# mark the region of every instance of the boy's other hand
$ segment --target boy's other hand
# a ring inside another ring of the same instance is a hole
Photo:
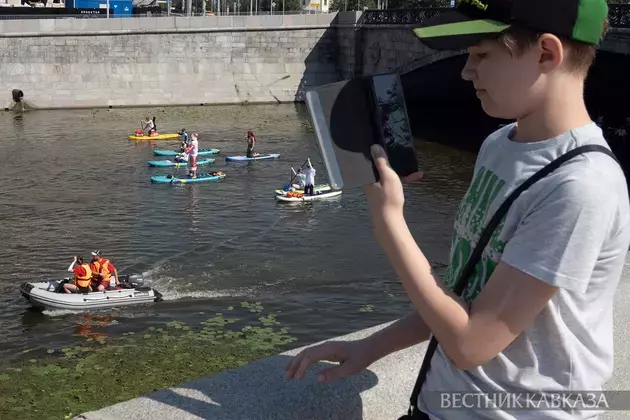
[[[306,349],[299,353],[289,364],[286,368],[286,373],[285,377],[287,380],[298,379],[302,379],[311,366],[321,361],[326,361],[339,362],[338,366],[328,368],[319,373],[317,377],[318,382],[329,382],[338,380],[358,373],[368,367],[375,360],[370,351],[370,346],[363,340],[356,341],[329,341]]]

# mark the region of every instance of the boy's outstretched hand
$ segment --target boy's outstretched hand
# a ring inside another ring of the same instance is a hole
[[[356,341],[329,341],[306,349],[299,353],[287,366],[285,378],[288,380],[297,379],[302,379],[311,366],[321,361],[326,361],[339,362],[338,366],[328,368],[319,373],[317,377],[318,382],[328,382],[335,381],[356,374],[365,369],[376,360],[375,356],[371,354],[370,347],[366,341],[362,340]]]
[[[386,219],[392,216],[402,216],[404,203],[403,184],[417,181],[423,178],[423,172],[417,172],[401,179],[389,164],[387,156],[383,148],[378,145],[373,145],[371,150],[375,165],[379,173],[380,181],[364,187],[373,218],[382,219]]]

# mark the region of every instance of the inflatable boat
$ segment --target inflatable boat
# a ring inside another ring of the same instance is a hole
[[[143,304],[162,301],[162,295],[156,290],[144,285],[144,281],[140,275],[135,274],[131,275],[119,275],[120,284],[115,288],[110,288],[103,291],[97,291],[86,293],[73,293],[69,294],[64,292],[63,285],[71,281],[71,278],[40,282],[25,282],[20,287],[20,293],[35,307],[41,309],[51,309],[80,310],[98,309]]]

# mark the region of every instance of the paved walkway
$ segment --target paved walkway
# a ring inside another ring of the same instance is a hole
[[[321,385],[315,381],[313,369],[304,380],[297,382],[286,382],[283,377],[285,366],[298,349],[252,363],[237,369],[227,371],[99,410],[78,416],[75,420],[253,420],[395,420],[406,411],[408,398],[414,383],[426,346],[419,345],[386,357],[373,365],[368,371],[337,383]],[[628,331],[630,316],[630,257],[627,262],[615,302],[615,334],[616,366],[614,376],[607,385],[608,390],[630,390],[630,343]],[[630,411],[604,413],[601,420],[620,420],[630,418]],[[365,337],[387,324],[357,332],[338,339],[353,339]]]

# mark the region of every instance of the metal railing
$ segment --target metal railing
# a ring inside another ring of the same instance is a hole
[[[426,20],[442,13],[452,11],[452,8],[418,8],[414,9],[369,9],[363,12],[359,21],[358,24],[383,25],[410,25],[419,24]]]
[[[609,5],[609,27],[626,28],[630,28],[630,4],[620,4],[618,5]]]
[[[14,20],[37,19],[100,19],[107,18],[106,9],[94,9],[99,11],[95,13],[75,14],[25,14],[13,15],[9,14],[5,15],[0,14],[0,20]],[[275,10],[272,12],[268,11],[248,12],[222,12],[220,16],[248,16],[253,15],[259,16],[280,15],[329,14],[334,12],[324,12],[312,10],[291,10],[289,11]],[[166,12],[156,13],[135,13],[131,15],[127,15],[121,16],[114,13],[113,9],[110,9],[110,18],[130,18],[165,17],[190,17],[185,13],[172,12],[169,16]],[[219,16],[211,13],[202,14],[200,13],[193,13],[190,15],[194,17],[213,16]]]
[[[441,13],[447,12],[453,10],[450,8],[417,8],[413,9],[369,9],[364,11],[358,24],[381,25],[411,25],[418,24]],[[609,26],[619,28],[630,28],[630,4],[609,4]]]
[[[451,8],[429,8],[401,9],[370,9],[363,11],[358,24],[367,25],[413,25],[418,24],[441,13],[451,11]],[[106,9],[92,9],[83,13],[77,11],[66,14],[37,14],[0,14],[0,20],[37,19],[84,19],[107,18]],[[262,16],[275,15],[322,14],[329,13],[319,10],[291,10],[283,11],[279,3],[273,11],[266,10],[246,11],[233,11],[217,13],[192,13],[191,16],[243,16],[258,15]],[[609,26],[617,28],[630,28],[630,4],[610,4],[609,9]],[[110,17],[138,18],[147,17],[188,16],[185,12],[173,12],[169,14],[165,11],[157,12],[142,12],[141,8],[136,8],[133,14],[123,16],[117,15],[110,8]]]

